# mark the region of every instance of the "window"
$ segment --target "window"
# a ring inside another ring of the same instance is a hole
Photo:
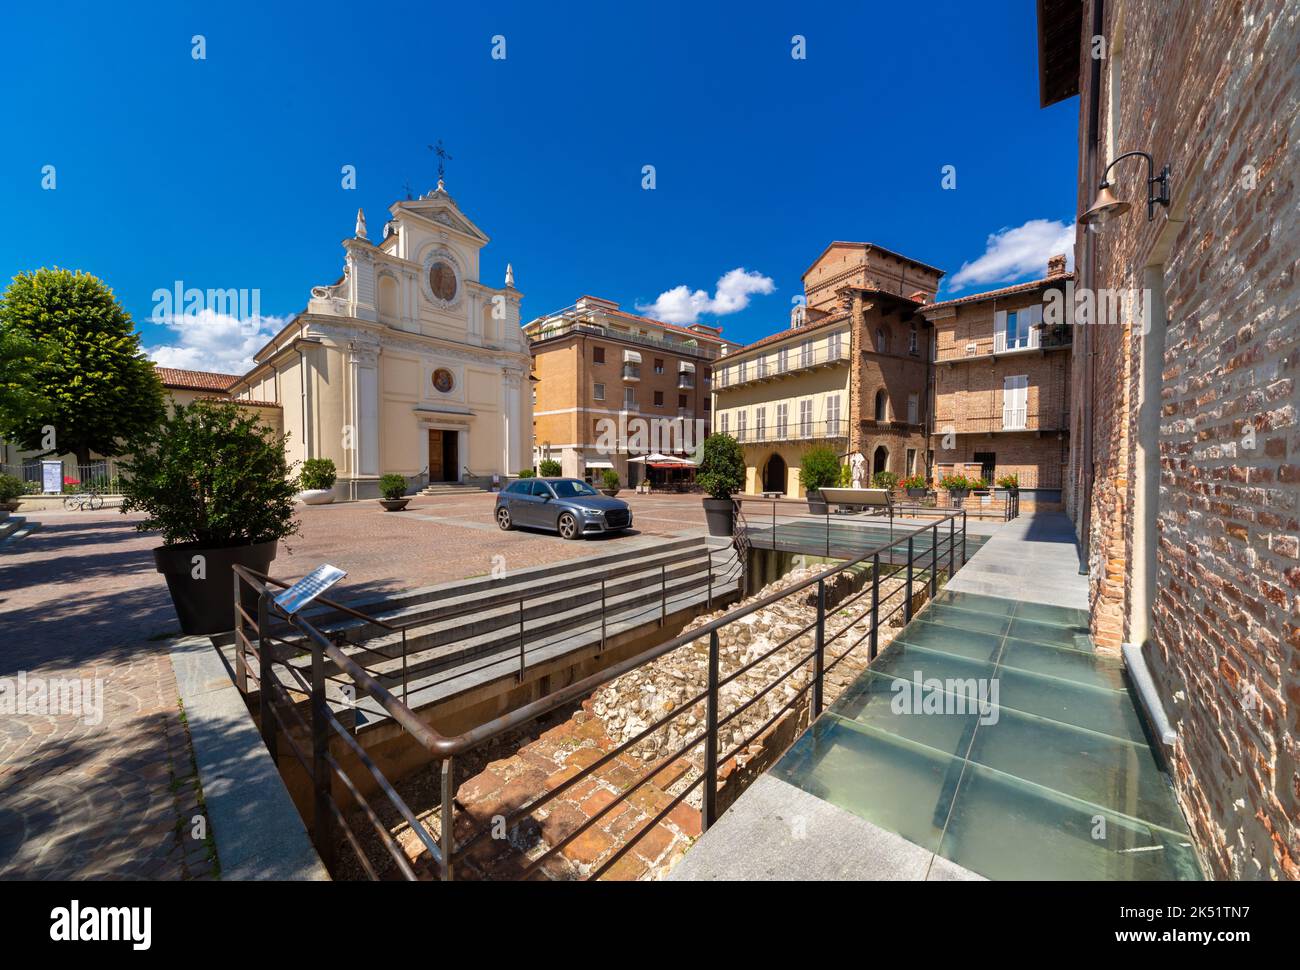
[[[1013,311],[998,311],[995,318],[995,353],[1010,350],[1032,348],[1038,346],[1038,334],[1037,327],[1041,322],[1042,304]]]
[[[884,389],[879,389],[875,396],[874,413],[876,422],[883,422],[887,420],[888,400]]]
[[[593,399],[597,401],[605,401],[605,385],[602,383],[594,383],[593,388]]]
[[[777,364],[777,373],[785,373],[788,368],[788,348],[783,348],[778,349]]]
[[[683,394],[678,394],[678,408],[685,408],[688,406],[687,401],[687,396]]]
[[[654,358],[654,373],[660,375],[664,373],[664,360],[660,358]]]
[[[723,412],[721,416],[721,431],[724,435],[729,433],[729,412]]]
[[[918,333],[916,325],[912,325],[910,329],[908,350],[909,354],[914,355],[918,354]]]
[[[766,408],[761,406],[756,409],[756,420],[755,424],[756,440],[761,441],[765,440],[766,426]]]
[[[801,344],[800,351],[800,367],[811,367],[813,357],[812,350],[812,340],[806,340]]]
[[[784,402],[776,404],[776,419],[775,428],[776,438],[779,440],[785,439],[786,435],[788,411],[788,405]]]
[[[835,332],[830,335],[829,342],[829,360],[838,360],[841,355],[841,332]]]
[[[1024,430],[1027,425],[1027,397],[1028,383],[1027,374],[1004,377],[1003,430]]]
[[[636,396],[634,387],[624,387],[624,409],[636,409],[637,405]]]
[[[605,348],[601,346],[594,346],[592,351],[594,364],[605,364]]]
[[[740,442],[745,440],[747,417],[747,413],[744,409],[737,411],[737,438]]]
[[[661,391],[654,391],[653,396],[653,402],[655,407],[664,407],[664,393]]]
[[[887,347],[885,334],[882,328],[877,328],[875,336],[876,351],[880,353],[884,353]]]
[[[839,434],[840,403],[840,396],[837,394],[828,396],[827,401],[826,431],[828,436],[835,436]]]
[[[812,434],[812,399],[804,399],[800,401],[800,438],[810,438]]]
[[[917,450],[909,447],[906,451],[906,473],[909,477],[916,474],[916,460]]]
[[[757,369],[757,375],[760,379],[767,376],[767,360],[766,355],[758,358],[756,363]]]
[[[703,400],[703,409],[706,413],[711,411],[711,398],[705,397]]]
[[[747,378],[747,361],[741,361],[739,364],[739,381],[743,383]]]
[[[908,395],[907,410],[907,420],[909,424],[915,425],[920,423],[919,416],[919,394],[913,393]]]

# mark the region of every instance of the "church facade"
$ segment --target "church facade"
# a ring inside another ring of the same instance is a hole
[[[255,354],[255,366],[226,392],[236,400],[279,402],[291,461],[330,457],[338,470],[337,496],[341,499],[375,497],[381,474],[400,473],[417,489],[427,483],[452,482],[488,485],[532,466],[532,399],[529,387],[530,354],[520,328],[521,293],[515,288],[510,266],[500,289],[479,282],[479,252],[490,239],[457,207],[440,178],[437,189],[421,197],[394,203],[379,240],[372,242],[360,210],[354,236],[342,243],[345,255],[342,277],[332,284],[314,287],[307,308]]]

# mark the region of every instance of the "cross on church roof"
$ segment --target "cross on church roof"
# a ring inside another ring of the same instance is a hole
[[[441,139],[438,139],[437,144],[428,146],[429,150],[435,153],[439,160],[438,165],[438,180],[440,188],[444,180],[445,170],[445,161],[452,159],[443,146]]]

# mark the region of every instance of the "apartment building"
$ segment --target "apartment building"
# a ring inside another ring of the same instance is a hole
[[[547,458],[560,461],[563,475],[591,480],[607,469],[615,469],[624,485],[635,485],[644,475],[643,464],[627,459],[653,452],[684,455],[696,449],[710,428],[711,405],[710,386],[714,361],[728,349],[719,328],[699,324],[680,326],[626,312],[616,302],[584,295],[574,305],[534,319],[523,328],[533,359],[533,413],[534,465]]]
[[[802,454],[814,445],[827,444],[843,454],[847,444],[849,428],[847,404],[849,394],[851,335],[847,317],[838,314],[809,324],[796,307],[790,329],[773,334],[728,355],[717,364],[714,392],[716,430],[733,436],[742,444],[746,466],[746,494],[773,493],[796,497],[803,494],[798,480]]]
[[[804,304],[793,308],[790,327],[729,354],[720,362],[715,397],[717,428],[736,436],[744,444],[747,461],[746,493],[780,492],[790,498],[803,495],[797,477],[803,453],[815,444],[828,444],[846,458],[857,451],[866,458],[869,474],[887,470],[902,476],[928,468],[927,420],[931,333],[926,319],[916,311],[934,296],[943,271],[871,243],[836,241],[829,244],[803,275]]]
[[[1043,321],[1044,298],[1050,289],[1063,301],[1073,275],[1066,272],[1066,257],[1062,254],[1049,259],[1045,278],[923,306],[919,311],[934,329],[931,436],[935,479],[954,472],[989,480],[1015,473],[1022,490],[1022,505],[1060,507],[1063,473],[1069,457],[1069,378],[1071,363],[1072,328],[1063,323],[1045,329]]]
[[[1297,191],[1300,23],[1294,5],[1274,0],[1156,2],[1152,0],[1038,0],[1040,102],[1045,108],[1079,94],[1077,297],[1128,292],[1136,297],[1125,313],[1075,326],[1070,424],[1074,446],[1066,492],[1090,579],[1092,633],[1099,649],[1120,652],[1134,674],[1150,673],[1149,713],[1157,721],[1174,784],[1208,875],[1231,879],[1300,880],[1300,525],[1300,471],[1295,372],[1300,353]]]

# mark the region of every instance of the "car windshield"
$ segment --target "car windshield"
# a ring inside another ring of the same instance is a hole
[[[596,490],[582,481],[568,479],[549,482],[558,498],[567,498],[579,496],[593,496],[597,494]]]

